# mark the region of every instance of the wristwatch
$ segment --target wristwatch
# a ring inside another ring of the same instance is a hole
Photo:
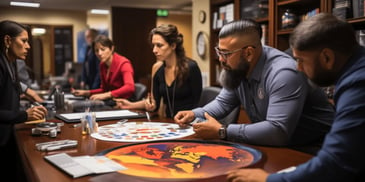
[[[223,125],[222,126],[219,130],[219,132],[218,130],[219,137],[221,140],[225,140],[227,137],[227,126]]]

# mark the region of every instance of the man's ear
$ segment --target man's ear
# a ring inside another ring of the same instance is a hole
[[[332,70],[334,68],[335,64],[335,56],[334,51],[328,48],[324,48],[321,53],[320,57],[322,66],[327,69],[330,70]]]
[[[248,60],[252,60],[252,58],[254,55],[254,53],[255,49],[251,47],[246,48],[243,52],[242,50],[242,54],[246,54],[245,55]]]

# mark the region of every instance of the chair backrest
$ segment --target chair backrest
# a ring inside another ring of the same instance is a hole
[[[215,99],[218,94],[220,93],[221,89],[220,87],[210,86],[208,87],[204,87],[198,104],[199,107],[202,107],[210,102]],[[237,122],[240,110],[240,106],[238,106],[232,110],[228,115],[223,118],[217,120],[222,124],[238,123]]]
[[[138,101],[144,98],[145,96],[146,98],[147,92],[147,88],[144,84],[140,83],[135,83],[135,91],[131,98],[128,100],[133,101]]]

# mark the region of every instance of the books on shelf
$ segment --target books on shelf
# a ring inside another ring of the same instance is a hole
[[[365,0],[352,0],[352,6],[353,18],[363,17],[365,15],[364,13],[365,5],[364,1],[365,3]]]
[[[365,46],[365,30],[358,30],[355,32],[358,43],[362,46]]]
[[[268,0],[246,0],[240,2],[241,4],[240,3],[241,18],[252,18],[254,19],[266,17],[268,16]]]
[[[214,29],[218,29],[222,27],[225,24],[234,20],[234,3],[228,3],[230,4],[220,6],[217,11],[213,13],[213,23],[212,28]]]
[[[342,19],[354,18],[363,17],[365,16],[365,0],[335,0],[334,4],[334,8],[332,10],[333,15],[334,15]]]
[[[266,24],[261,24],[262,34],[261,41],[262,45],[268,45],[268,25]]]
[[[345,19],[350,18],[353,16],[352,13],[352,0],[335,0],[333,9],[332,10],[332,14],[336,16],[341,19]]]
[[[320,12],[319,8],[315,8],[315,9],[309,11],[305,14],[300,17],[300,21],[306,20],[307,19],[315,15],[320,13]]]

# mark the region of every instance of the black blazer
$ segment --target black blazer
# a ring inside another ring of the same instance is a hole
[[[18,108],[20,108],[20,92],[21,92],[18,79],[15,81],[13,81],[10,75],[9,70],[5,61],[7,61],[3,55],[0,55],[0,146],[5,145],[8,141],[11,135],[13,135],[14,129],[14,124],[23,122],[27,120],[27,115],[26,111],[22,111]],[[17,72],[15,68],[15,75]],[[13,63],[16,64],[16,62]],[[10,65],[13,66],[15,65]]]

